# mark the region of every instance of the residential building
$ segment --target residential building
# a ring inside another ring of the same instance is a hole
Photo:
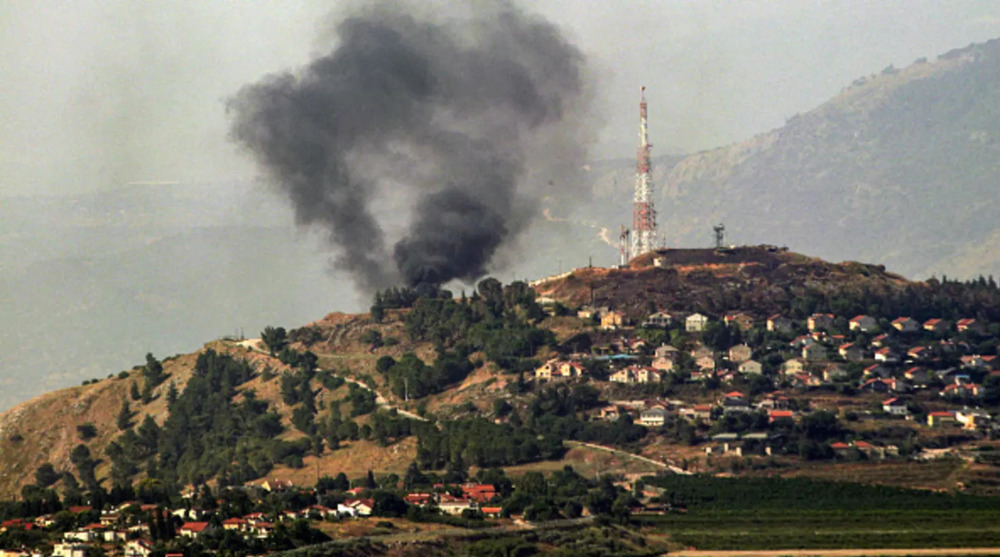
[[[804,370],[804,362],[800,359],[795,358],[785,361],[782,367],[782,370],[785,375],[792,375],[802,373]]]
[[[802,349],[802,358],[807,361],[825,360],[827,357],[827,351],[825,347],[817,343],[805,346]]]
[[[724,316],[724,323],[728,326],[734,326],[743,331],[746,331],[752,328],[755,324],[755,320],[748,314],[741,312],[731,313]]]
[[[875,318],[865,315],[857,315],[849,321],[849,330],[858,330],[862,332],[870,332],[876,329],[878,325],[877,321]]]
[[[835,382],[847,380],[849,378],[849,374],[847,371],[842,365],[833,363],[828,365],[823,368],[822,376],[824,381],[829,382]]]
[[[758,375],[762,374],[762,365],[758,362],[754,360],[747,360],[739,364],[738,370],[740,373],[747,374],[753,374]]]
[[[643,322],[642,326],[646,328],[669,328],[672,324],[673,320],[671,315],[669,313],[661,312],[657,312],[647,317],[647,319]]]
[[[662,357],[657,357],[652,361],[651,366],[655,369],[666,372],[672,371],[675,364],[674,359],[670,358]]]
[[[835,317],[833,314],[825,313],[816,313],[807,318],[807,327],[809,331],[828,330],[833,327]]]
[[[896,416],[904,416],[908,414],[906,402],[896,397],[883,400],[882,408],[885,413]]]
[[[766,330],[773,332],[791,333],[794,328],[794,324],[792,320],[779,314],[776,314],[769,317],[766,322]]]
[[[921,327],[921,323],[916,320],[909,317],[900,317],[890,322],[893,328],[903,333],[913,333],[919,331]]]
[[[203,536],[210,535],[214,532],[214,526],[208,522],[186,522],[181,527],[178,532],[181,536],[192,538],[199,538]]]
[[[885,347],[875,351],[874,357],[875,361],[890,364],[894,364],[899,363],[900,359],[898,355],[893,350],[891,347]]]
[[[663,344],[655,349],[654,354],[654,358],[661,358],[676,359],[679,352],[677,348],[671,345],[667,344]]]
[[[838,354],[847,361],[856,362],[864,359],[864,351],[861,347],[854,343],[842,344],[838,349]]]
[[[626,324],[627,320],[626,316],[621,311],[612,310],[601,316],[601,328],[605,330],[613,330],[621,328]]]
[[[984,334],[986,330],[985,324],[979,320],[970,318],[968,318],[957,321],[956,328],[958,332],[968,332],[978,334]]]
[[[929,427],[940,427],[953,425],[957,422],[954,413],[947,411],[934,411],[927,414],[927,423]]]
[[[667,412],[665,408],[657,405],[646,409],[641,412],[639,422],[642,425],[648,427],[660,427],[665,424]]]
[[[742,344],[731,347],[729,350],[729,357],[730,361],[738,363],[746,361],[752,358],[753,354],[753,350],[746,344]]]
[[[685,323],[685,330],[688,332],[702,332],[708,324],[708,317],[699,313],[694,313],[686,318]]]
[[[946,320],[938,318],[934,318],[926,321],[922,325],[924,330],[935,333],[942,334],[948,332],[950,324]]]

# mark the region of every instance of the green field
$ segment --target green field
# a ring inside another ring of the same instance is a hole
[[[681,477],[650,478],[650,483],[667,489],[662,499],[686,510],[661,516],[635,516],[636,521],[649,533],[666,534],[675,544],[702,549],[786,549],[1000,547],[1000,498],[958,495],[920,490],[810,480],[806,479]]]
[[[668,534],[673,542],[683,546],[701,549],[796,549],[887,548],[974,547],[1000,547],[1000,512],[996,511],[846,511],[703,511],[661,516],[636,516],[636,521],[658,533]]]

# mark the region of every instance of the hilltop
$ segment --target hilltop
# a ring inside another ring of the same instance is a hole
[[[808,294],[825,297],[869,293],[885,296],[909,289],[924,289],[924,283],[910,281],[897,274],[886,271],[884,266],[853,262],[831,263],[773,246],[737,246],[723,249],[664,249],[636,258],[625,268],[580,268],[560,276],[535,281],[531,284],[539,294],[573,307],[584,305],[612,307],[637,318],[650,312],[650,308],[667,308],[677,311],[718,314],[745,310],[762,316],[787,312],[796,299]]]

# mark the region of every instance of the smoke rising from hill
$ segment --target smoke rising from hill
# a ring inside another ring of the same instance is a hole
[[[399,283],[440,285],[452,279],[472,280],[484,274],[500,246],[523,230],[535,212],[545,179],[537,177],[538,170],[580,164],[582,108],[586,100],[583,55],[548,22],[524,13],[509,3],[466,6],[464,18],[446,20],[411,12],[412,7],[399,5],[362,8],[340,22],[336,29],[338,45],[300,70],[272,75],[241,89],[229,102],[232,138],[254,156],[265,172],[292,201],[299,224],[324,226],[337,250],[335,265],[350,272],[361,289],[370,290]],[[409,202],[410,215],[397,215],[379,206],[390,200]],[[397,238],[388,238],[387,225],[409,225]]]

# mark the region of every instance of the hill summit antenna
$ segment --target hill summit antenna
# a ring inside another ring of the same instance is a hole
[[[713,228],[715,239],[715,249],[722,249],[724,246],[724,236],[725,228],[724,224],[720,223],[719,225],[713,226]]]
[[[636,184],[634,197],[633,218],[633,224],[631,232],[631,240],[632,244],[631,257],[637,257],[654,250],[656,246],[656,214],[653,203],[653,187],[651,173],[650,150],[652,145],[648,142],[647,127],[647,105],[644,94],[644,85],[640,90],[639,144],[637,158]]]

